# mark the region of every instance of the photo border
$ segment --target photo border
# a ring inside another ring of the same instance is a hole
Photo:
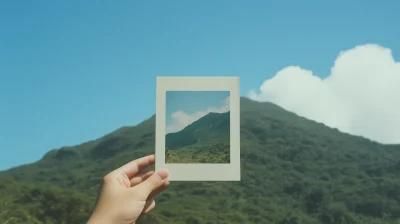
[[[241,177],[240,158],[240,81],[239,77],[157,77],[156,86],[156,132],[155,153],[156,159],[155,166],[156,170],[164,168],[169,169],[169,181],[240,181]],[[185,164],[171,164],[165,163],[165,146],[166,124],[166,91],[230,91],[230,164],[211,164],[201,163],[195,164],[191,163]]]

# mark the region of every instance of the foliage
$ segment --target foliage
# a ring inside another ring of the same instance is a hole
[[[7,181],[6,184],[2,183],[2,192],[0,195],[0,223],[17,224],[21,223],[34,224],[55,224],[84,223],[87,221],[88,215],[93,208],[93,198],[87,196],[79,193],[76,191],[72,191],[55,187],[44,187],[39,184],[37,185],[11,181]]]
[[[156,209],[141,219],[138,223],[147,224],[170,223],[181,224],[214,223],[316,224],[352,223],[371,224],[400,224],[400,145],[382,145],[366,139],[349,135],[297,116],[275,105],[268,103],[259,103],[243,98],[241,102],[241,156],[242,180],[238,182],[173,182],[168,189],[158,196]],[[11,223],[85,223],[93,206],[101,178],[111,170],[135,158],[154,153],[154,134],[155,116],[134,127],[124,127],[99,139],[76,146],[50,151],[38,162],[22,166],[0,173],[0,224]]]
[[[165,159],[166,163],[230,163],[230,145],[226,143],[216,143],[218,144],[208,145],[203,146],[195,145],[188,146],[181,148],[172,150],[166,149],[166,155]]]

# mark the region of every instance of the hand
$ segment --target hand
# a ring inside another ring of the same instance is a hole
[[[131,162],[113,171],[104,177],[96,206],[87,224],[134,224],[138,218],[152,210],[155,206],[154,197],[169,185],[169,181],[167,180],[168,174],[168,170],[161,170],[157,172],[150,170],[143,171],[143,169],[155,163],[155,155],[150,155]]]

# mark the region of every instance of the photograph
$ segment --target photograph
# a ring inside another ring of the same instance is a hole
[[[241,177],[240,150],[240,77],[196,76],[179,76],[171,77],[161,76],[156,79],[156,143],[155,154],[156,158],[155,169],[169,169],[169,181],[240,181]]]
[[[166,114],[165,157],[165,163],[230,163],[230,91],[166,91]]]

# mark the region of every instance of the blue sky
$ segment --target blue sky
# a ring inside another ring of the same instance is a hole
[[[1,1],[0,9],[0,170],[39,160],[47,151],[63,146],[74,145],[100,137],[124,125],[135,125],[155,113],[155,92],[156,76],[241,76],[241,94],[246,96],[250,89],[258,89],[261,83],[288,65],[299,65],[307,69],[311,69],[322,77],[328,75],[339,52],[361,44],[374,43],[391,48],[395,57],[399,58],[400,47],[398,26],[400,6],[398,1],[315,1],[266,1],[262,0],[246,1],[225,0],[215,1],[81,1]]]

